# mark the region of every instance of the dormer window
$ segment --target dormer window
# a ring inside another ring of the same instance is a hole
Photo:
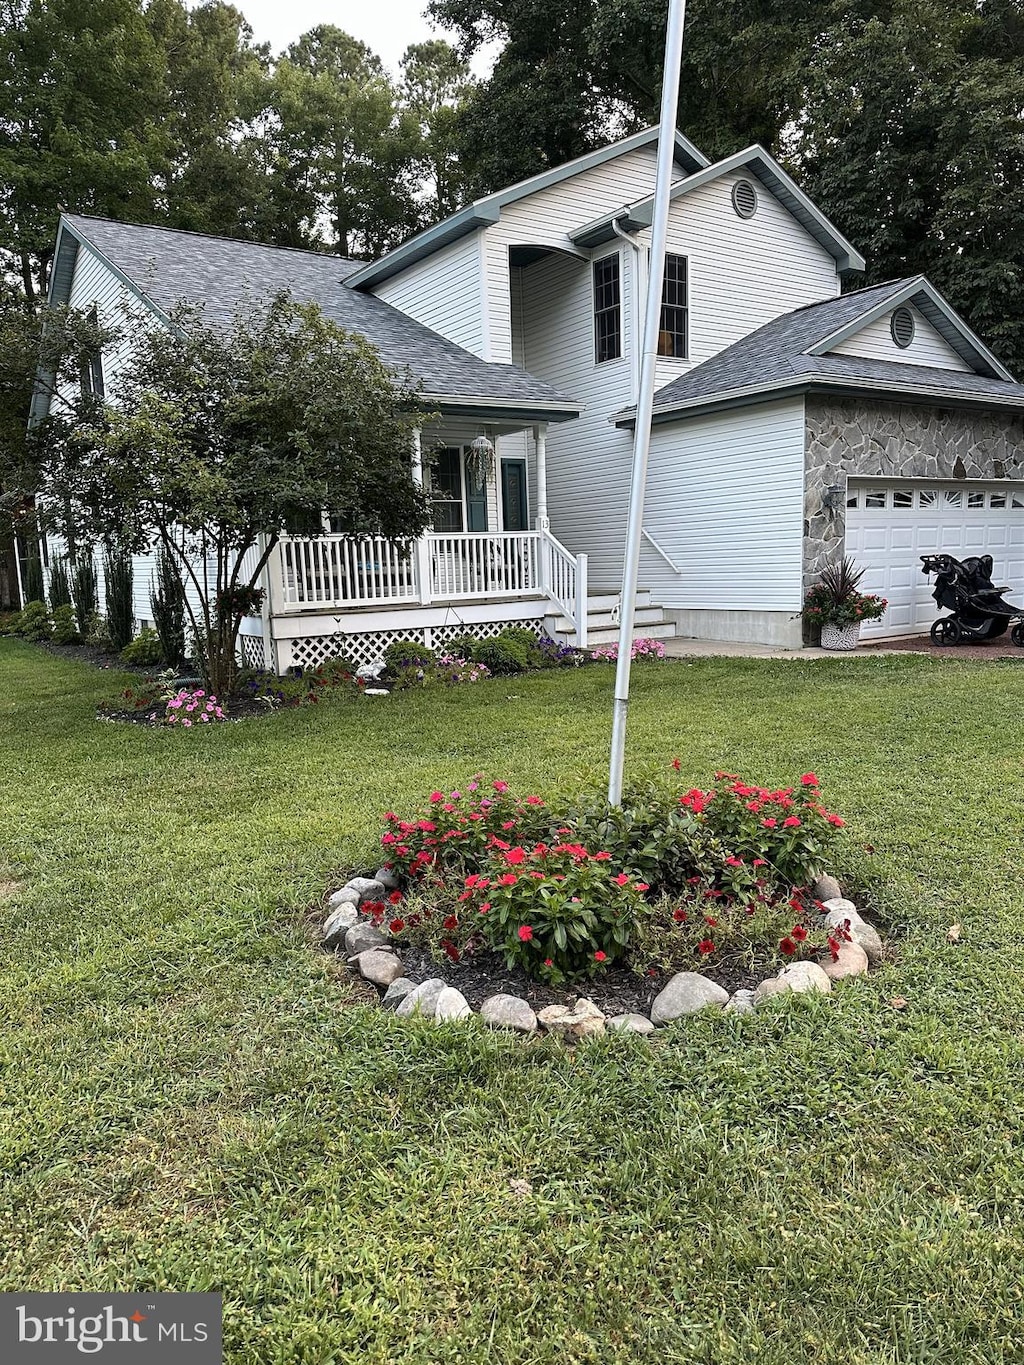
[[[621,296],[620,255],[616,253],[593,262],[593,275],[595,338],[595,363],[601,363],[620,358],[622,353]]]
[[[658,356],[685,359],[688,354],[688,262],[685,256],[666,254],[658,344]]]

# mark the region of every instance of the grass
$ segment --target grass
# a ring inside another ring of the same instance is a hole
[[[889,921],[895,959],[866,981],[825,998],[779,1001],[754,1016],[700,1017],[646,1042],[615,1036],[572,1054],[463,1027],[404,1026],[356,1003],[344,972],[309,947],[300,910],[371,849],[379,813],[482,768],[542,790],[600,778],[606,753],[612,670],[496,681],[463,690],[323,706],[190,735],[97,724],[93,716],[113,677],[0,640],[0,1045],[2,1289],[222,1289],[230,1365],[302,1363],[644,1365],[666,1361],[897,1365],[1020,1361],[1024,1195],[1021,896],[1021,673],[1015,665],[891,657],[816,662],[705,660],[637,669],[629,739],[633,770],[681,756],[684,777],[700,783],[722,765],[772,784],[813,768],[850,826],[845,862]]]

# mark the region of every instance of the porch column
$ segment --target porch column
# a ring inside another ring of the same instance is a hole
[[[539,423],[533,427],[536,456],[536,477],[537,499],[536,520],[537,530],[550,530],[550,521],[548,515],[546,465],[546,439],[547,423]]]
[[[429,543],[424,532],[416,541],[415,554],[419,602],[424,605],[429,605],[431,601],[431,560]],[[412,433],[412,478],[415,486],[422,489],[424,485],[424,476],[422,456],[422,437],[421,428],[415,427]]]

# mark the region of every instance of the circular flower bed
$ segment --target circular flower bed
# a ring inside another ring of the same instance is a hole
[[[626,795],[620,808],[598,799],[549,806],[539,795],[515,796],[504,781],[475,776],[463,790],[432,792],[422,809],[406,817],[387,811],[381,841],[386,859],[373,878],[355,878],[328,899],[322,939],[327,949],[342,949],[355,969],[384,992],[384,1005],[441,1019],[464,1016],[475,1006],[487,1022],[533,1031],[539,1023],[575,1036],[603,1030],[607,1023],[644,1031],[708,1005],[746,1011],[780,991],[829,991],[834,980],[862,974],[881,956],[881,939],[824,870],[844,821],[822,804],[817,776],[807,772],[797,786],[770,790],[721,772],[712,788],[682,790],[671,782],[648,782]]]

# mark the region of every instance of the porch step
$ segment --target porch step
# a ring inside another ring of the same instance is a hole
[[[635,627],[638,633],[643,633],[642,627],[659,625],[665,622],[664,611],[659,607],[646,606],[642,607],[638,606],[635,611],[634,619]],[[591,607],[587,613],[588,633],[598,630],[611,629],[617,631],[618,626],[611,609],[595,610]],[[572,632],[573,627],[566,617],[559,617],[555,627],[562,633]]]
[[[620,602],[620,593],[599,592],[588,595],[587,628],[588,647],[595,648],[618,642],[619,628],[612,611]],[[674,622],[667,620],[663,608],[652,604],[650,591],[642,590],[637,592],[635,612],[633,638],[668,639],[676,637],[676,628]],[[571,643],[575,637],[575,631],[570,621],[562,615],[549,625],[555,638]]]
[[[589,593],[587,598],[588,612],[597,612],[610,611],[620,602],[621,592],[609,589],[598,589]],[[644,589],[637,589],[635,604],[638,609],[650,607],[652,603],[650,590]]]
[[[639,638],[650,639],[665,639],[676,638],[676,623],[662,620],[659,624],[636,626],[633,633],[634,640]],[[588,626],[587,648],[595,648],[618,642],[619,627],[600,628],[592,630]]]

